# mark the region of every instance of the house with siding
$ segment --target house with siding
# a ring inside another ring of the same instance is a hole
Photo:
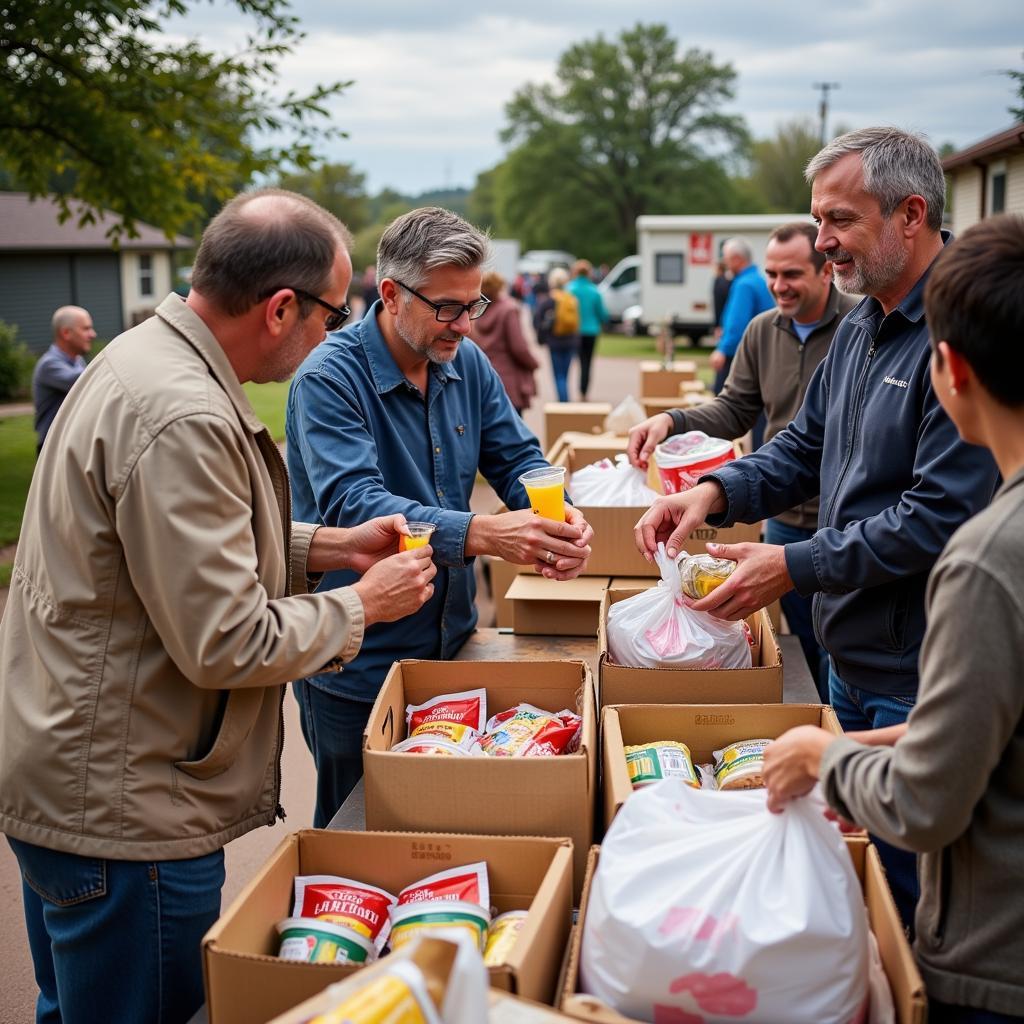
[[[149,315],[172,288],[175,250],[192,248],[194,241],[182,235],[169,241],[160,229],[144,223],[137,223],[138,238],[122,238],[117,249],[105,235],[113,223],[113,215],[99,215],[93,224],[77,227],[79,208],[73,201],[71,218],[60,224],[57,205],[49,198],[30,200],[26,193],[0,192],[0,320],[17,325],[20,339],[34,352],[41,353],[50,345],[50,319],[55,308],[68,304],[84,306],[90,312],[98,338],[109,339]]]
[[[951,225],[954,235],[986,217],[999,213],[1024,213],[1024,124],[1019,124],[983,139],[971,146],[947,157],[942,164],[949,180],[948,205],[951,210]]]

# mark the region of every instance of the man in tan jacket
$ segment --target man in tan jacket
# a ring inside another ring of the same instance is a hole
[[[404,617],[430,597],[434,572],[430,547],[397,554],[402,516],[375,519],[349,530],[290,523],[290,495],[282,456],[245,397],[242,382],[286,380],[310,350],[347,317],[344,301],[352,275],[346,228],[315,204],[291,193],[267,190],[234,198],[209,225],[197,254],[189,299],[170,295],[149,320],[112,341],[81,377],[50,435],[30,489],[7,608],[0,629],[0,824],[22,869],[27,928],[40,990],[37,1021],[185,1022],[203,1000],[199,940],[219,912],[225,842],[284,815],[279,805],[283,684],[295,677],[338,669],[358,652],[366,625]],[[364,574],[354,585],[316,595],[307,593],[307,576],[341,567]]]

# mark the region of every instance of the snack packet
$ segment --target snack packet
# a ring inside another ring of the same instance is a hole
[[[736,742],[714,752],[715,760],[714,775],[718,790],[763,788],[764,749],[773,741],[767,737]]]
[[[582,718],[568,708],[556,713],[550,713],[529,704],[522,703],[513,708],[494,716],[488,721],[486,731],[480,742],[480,746],[484,753],[493,756],[514,756],[519,757],[550,756],[573,752],[579,748]]]
[[[397,899],[397,906],[411,903],[435,901],[466,901],[486,908],[490,907],[489,881],[486,862],[478,862],[464,866],[448,869],[422,879],[402,889]]]
[[[412,1024],[442,1024],[442,1019],[423,972],[413,961],[389,958],[386,971],[378,975],[363,987],[345,998],[336,1005],[310,1019],[309,1024]]]
[[[490,923],[486,945],[483,956],[485,966],[500,966],[507,962],[508,956],[515,944],[528,916],[528,910],[512,910],[499,915]]]
[[[706,596],[728,579],[739,563],[732,560],[715,557],[709,554],[684,555],[676,561],[680,576],[682,592],[691,599],[698,600]]]
[[[430,900],[403,904],[390,909],[391,926],[390,948],[394,952],[415,938],[435,933],[440,929],[462,931],[468,933],[479,952],[484,950],[491,913],[478,903],[462,900]]]
[[[279,922],[276,926],[281,938],[278,956],[283,959],[315,963],[365,963],[375,959],[378,952],[372,941],[351,927],[316,918],[302,918],[292,917]]]
[[[694,767],[691,752],[685,743],[668,740],[662,740],[639,745],[628,745],[624,747],[627,769],[633,789],[670,777],[678,778],[686,784],[695,788],[701,788],[701,781]]]
[[[400,752],[433,755],[463,757],[471,756],[472,750],[466,747],[436,736],[426,735],[422,735],[408,738],[396,744],[391,748],[392,752]],[[479,733],[474,732],[474,749],[479,749]]]
[[[407,705],[406,710],[407,736],[414,737],[435,736],[469,749],[473,746],[486,721],[486,689],[480,688],[474,690],[436,696],[419,705]]]
[[[293,918],[314,918],[351,928],[372,942],[377,953],[385,946],[390,928],[388,909],[398,902],[394,895],[380,888],[340,876],[315,875],[311,876],[297,876],[294,881]]]

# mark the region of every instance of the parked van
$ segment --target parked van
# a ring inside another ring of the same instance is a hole
[[[524,253],[519,261],[517,269],[521,273],[541,274],[545,275],[556,267],[571,268],[576,259],[571,253],[555,250],[529,250]]]
[[[627,309],[640,304],[640,256],[632,255],[619,260],[610,270],[598,286],[609,314],[610,321],[614,323],[621,322]]]

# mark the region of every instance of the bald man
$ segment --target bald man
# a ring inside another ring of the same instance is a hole
[[[41,450],[44,440],[59,409],[71,388],[86,368],[84,357],[90,350],[96,334],[90,314],[82,307],[69,305],[58,308],[54,313],[51,321],[53,342],[36,364],[33,374],[32,387],[35,416],[34,426],[38,436],[37,451]]]

